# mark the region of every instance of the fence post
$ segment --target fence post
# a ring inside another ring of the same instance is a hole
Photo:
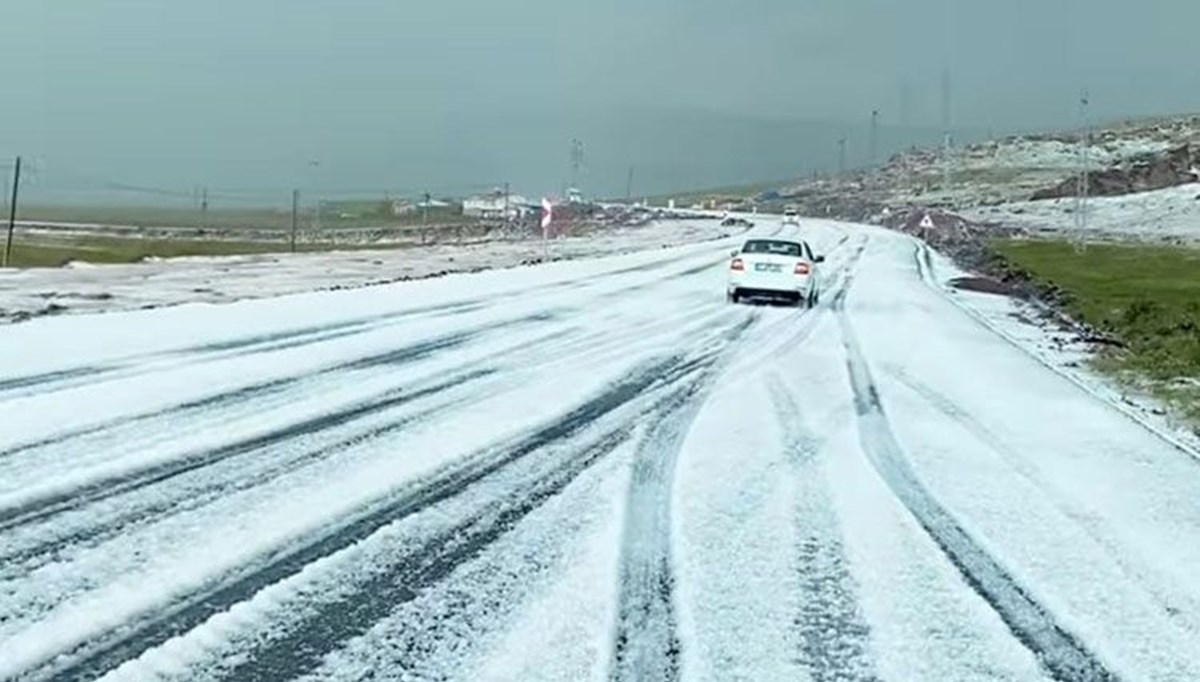
[[[298,210],[300,194],[298,189],[294,189],[292,193],[291,233],[290,234],[290,252],[295,253],[297,245],[298,217]]]
[[[22,158],[17,155],[15,163],[14,177],[11,190],[12,190],[9,209],[9,219],[6,244],[4,253],[3,266],[7,268],[11,261],[11,255],[14,235],[18,196],[19,190]]]

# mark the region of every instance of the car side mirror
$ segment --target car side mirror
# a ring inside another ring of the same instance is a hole
[[[814,257],[814,262],[817,263],[821,263],[825,262],[825,256],[823,255],[818,255]]]

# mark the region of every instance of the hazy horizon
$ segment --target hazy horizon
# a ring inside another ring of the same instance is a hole
[[[942,73],[951,77],[951,125],[959,138],[1079,125],[1081,90],[1090,92],[1089,121],[1200,110],[1200,72],[1187,65],[1188,27],[1200,22],[1200,3],[1173,0],[1065,2],[1049,6],[1030,0],[971,8],[946,0],[836,2],[667,0],[648,6],[628,0],[595,3],[537,0],[517,6],[455,0],[433,3],[395,3],[378,0],[260,0],[256,4],[219,0],[179,6],[148,0],[11,0],[0,34],[6,72],[1,97],[0,156],[25,155],[33,171],[24,185],[31,200],[73,197],[115,202],[184,201],[200,186],[230,201],[282,203],[293,186],[312,196],[467,193],[508,182],[525,194],[558,193],[569,178],[570,139],[583,139],[586,152],[580,184],[591,195],[621,196],[632,165],[638,195],[786,178],[837,167],[836,138],[848,137],[850,165],[865,164],[870,111],[880,110],[879,159],[906,145],[935,143],[942,128]]]

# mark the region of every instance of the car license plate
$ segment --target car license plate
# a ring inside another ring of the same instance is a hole
[[[778,264],[764,263],[758,263],[755,267],[756,271],[761,272],[781,272],[782,266]]]

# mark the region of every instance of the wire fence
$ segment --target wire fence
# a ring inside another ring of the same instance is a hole
[[[154,256],[207,255],[341,248],[404,247],[540,239],[541,200],[518,195],[502,182],[426,188],[310,189],[266,190],[200,185],[184,188],[137,183],[49,167],[35,159],[25,159],[19,179],[15,177],[16,163],[0,163],[4,186],[0,204],[7,223],[14,181],[19,188],[12,240],[13,265],[58,265],[75,259],[120,262]],[[590,212],[577,209],[556,212],[556,233],[569,234],[581,230]]]

